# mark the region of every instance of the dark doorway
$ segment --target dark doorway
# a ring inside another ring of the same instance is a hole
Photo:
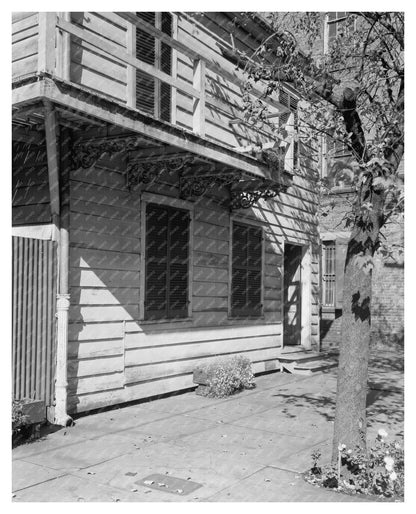
[[[284,305],[283,342],[284,346],[301,344],[301,289],[302,285],[301,280],[302,247],[297,245],[285,244],[284,253]]]

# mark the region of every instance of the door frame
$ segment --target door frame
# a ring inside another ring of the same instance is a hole
[[[285,289],[285,259],[286,249],[288,245],[301,247],[300,275],[301,287],[301,300],[300,304],[301,312],[301,337],[300,346],[305,349],[311,349],[311,331],[312,309],[312,286],[311,245],[288,241],[284,241],[283,244],[282,268],[283,272],[282,277],[282,348],[285,347]],[[294,346],[292,345],[286,345],[287,346]]]

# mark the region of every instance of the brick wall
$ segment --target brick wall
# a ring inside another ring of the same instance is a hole
[[[396,261],[390,258],[386,261],[378,255],[374,261],[374,265],[372,281],[372,319],[371,342],[375,347],[391,346],[403,344],[404,322],[404,267],[403,258],[396,256]],[[333,204],[332,208],[320,220],[320,233],[340,232],[346,230],[342,218],[349,209],[349,194],[346,192],[332,195],[324,202]],[[342,311],[335,311],[335,319],[325,319],[325,315],[321,315],[321,348],[326,349],[338,346],[341,338]],[[403,223],[398,221],[390,224],[383,231],[384,235],[389,243],[403,245],[404,236]]]

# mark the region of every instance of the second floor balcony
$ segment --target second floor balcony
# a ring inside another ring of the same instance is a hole
[[[244,160],[258,161],[258,149],[273,149],[282,161],[281,171],[294,172],[294,142],[277,141],[270,126],[255,127],[245,119],[242,99],[246,77],[241,69],[228,57],[232,49],[222,36],[190,14],[161,12],[122,13],[70,12],[34,12],[30,13],[16,13],[13,17],[13,52],[12,79],[16,90],[35,79],[49,78],[60,85],[61,90],[69,89],[90,97],[105,100],[115,113],[118,107],[136,114],[148,127],[155,123],[168,133],[170,128],[180,129],[182,140],[186,141],[188,134],[226,149]],[[264,99],[261,83],[250,90],[251,97],[262,102],[272,123],[286,123],[292,127],[294,114],[289,100],[285,103],[269,97]],[[64,95],[51,100],[65,104]],[[76,102],[68,102],[68,107],[76,107]],[[217,17],[226,13],[216,13]]]

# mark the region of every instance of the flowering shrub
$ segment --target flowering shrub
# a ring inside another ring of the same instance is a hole
[[[318,460],[316,450],[312,455],[313,465],[306,478],[309,482],[338,490],[392,498],[402,498],[404,494],[404,451],[402,445],[396,441],[386,442],[387,433],[384,429],[380,429],[373,446],[365,453],[358,446],[355,450],[347,449],[346,444],[340,444],[338,448],[338,465],[333,464],[322,469],[317,464]]]
[[[24,437],[26,432],[29,425],[29,420],[27,416],[23,414],[22,409],[23,400],[12,400],[12,439],[13,445],[22,438]]]
[[[220,359],[202,368],[207,375],[207,388],[204,393],[206,396],[217,397],[226,397],[240,390],[255,387],[254,380],[254,376],[251,369],[251,361],[247,358],[240,356],[229,359]]]

